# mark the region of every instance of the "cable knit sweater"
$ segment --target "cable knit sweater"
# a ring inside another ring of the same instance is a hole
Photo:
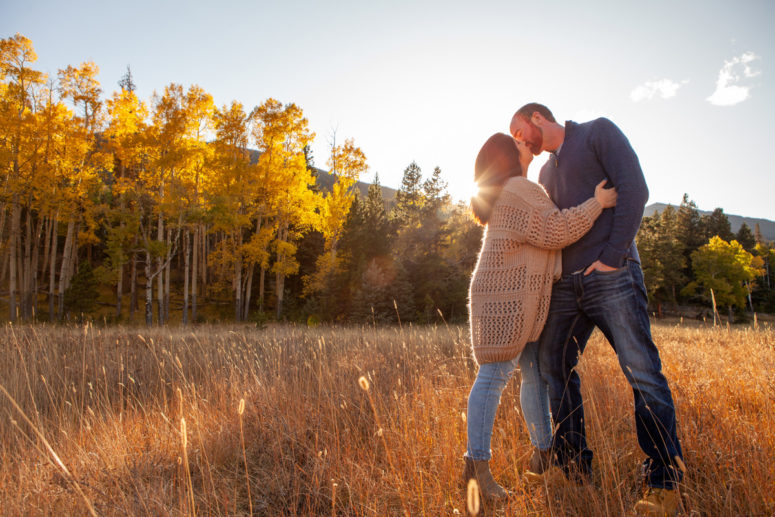
[[[469,295],[470,327],[474,356],[478,363],[499,362],[513,359],[520,354],[526,343],[538,340],[548,314],[552,283],[561,275],[561,249],[576,241],[588,231],[602,211],[602,207],[594,197],[577,206],[563,210],[557,209],[541,186],[523,177],[515,177],[508,180],[494,206],[484,234],[482,247],[472,278]]]

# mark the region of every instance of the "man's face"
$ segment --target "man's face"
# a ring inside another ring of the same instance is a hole
[[[543,144],[543,131],[529,120],[519,116],[515,116],[512,120],[510,127],[511,134],[516,141],[523,143],[529,148],[533,155],[537,155],[542,152]]]

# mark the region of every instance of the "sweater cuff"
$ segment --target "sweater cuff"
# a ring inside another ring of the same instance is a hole
[[[596,198],[592,197],[582,204],[584,211],[589,217],[592,224],[597,219],[602,212],[603,208]]]
[[[622,267],[624,265],[628,250],[620,250],[613,248],[610,244],[606,244],[598,259],[604,264],[611,267],[618,268]]]

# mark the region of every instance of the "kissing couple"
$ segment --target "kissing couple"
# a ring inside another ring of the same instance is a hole
[[[479,191],[472,201],[473,215],[485,228],[481,249],[470,285],[470,326],[473,355],[480,367],[468,398],[464,482],[475,477],[485,504],[505,501],[510,494],[494,480],[489,468],[492,429],[503,389],[517,367],[521,376],[520,402],[533,450],[523,478],[527,483],[546,482],[545,473],[557,467],[574,483],[594,485],[593,454],[587,444],[583,404],[576,366],[594,328],[599,328],[614,350],[622,370],[633,391],[636,435],[645,457],[642,467],[648,488],[635,506],[637,514],[655,516],[676,515],[680,502],[678,487],[685,469],[677,429],[674,402],[651,334],[647,308],[647,295],[635,240],[649,192],[636,154],[622,131],[606,117],[583,123],[568,121],[560,125],[546,106],[532,102],[518,109],[511,120],[510,135],[495,133],[485,142],[476,159],[474,175]],[[534,156],[544,151],[551,153],[536,183],[527,179],[527,170]]]

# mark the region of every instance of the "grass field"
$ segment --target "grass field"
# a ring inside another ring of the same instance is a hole
[[[109,328],[5,325],[0,330],[0,434],[0,511],[4,515],[227,515],[450,515],[467,513],[460,478],[466,435],[463,413],[477,367],[470,358],[466,327],[349,328],[276,326],[260,329],[247,327]],[[675,400],[688,473],[683,486],[683,515],[774,515],[775,507],[775,333],[771,326],[718,328],[659,323],[653,329]],[[628,515],[640,492],[638,467],[643,457],[635,441],[632,393],[607,342],[596,332],[581,362],[589,438],[595,453],[595,487],[576,487],[559,483],[526,488],[520,478],[531,449],[519,409],[517,379],[505,391],[494,430],[492,467],[498,481],[515,491],[502,515]]]

